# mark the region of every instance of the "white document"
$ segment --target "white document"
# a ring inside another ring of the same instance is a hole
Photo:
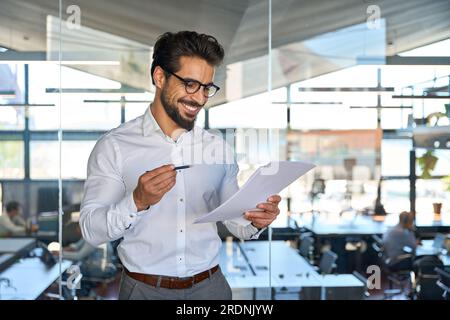
[[[271,162],[257,169],[244,185],[237,192],[221,205],[207,214],[195,220],[195,223],[201,223],[223,221],[235,218],[242,217],[245,211],[254,210],[259,203],[266,202],[269,196],[277,194],[293,182],[310,170],[316,166],[310,163],[294,161],[281,161],[279,162]]]

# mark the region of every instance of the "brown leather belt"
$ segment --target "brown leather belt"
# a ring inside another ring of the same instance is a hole
[[[153,275],[131,272],[124,268],[126,274],[132,278],[136,280],[147,284],[156,287],[158,286],[158,280],[159,282],[159,287],[171,289],[184,289],[191,288],[195,284],[200,282],[208,278],[213,274],[219,269],[219,265],[217,265],[210,269],[190,277],[186,277],[182,278],[165,276]]]

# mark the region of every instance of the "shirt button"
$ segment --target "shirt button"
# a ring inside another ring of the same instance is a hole
[[[183,232],[182,228],[180,231],[181,232]]]
[[[183,202],[183,198],[180,198],[179,201],[182,202]]]

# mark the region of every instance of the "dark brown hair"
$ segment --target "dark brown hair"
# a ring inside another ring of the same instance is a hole
[[[192,31],[181,31],[176,33],[166,32],[158,38],[154,46],[153,59],[151,70],[152,83],[154,84],[153,74],[156,66],[159,66],[166,71],[166,73],[166,77],[170,75],[167,72],[176,72],[180,69],[179,61],[181,56],[198,57],[207,61],[207,63],[214,67],[218,66],[222,62],[224,55],[224,50],[215,37],[206,34],[202,34]]]
[[[9,212],[16,210],[17,210],[21,207],[20,206],[19,202],[16,201],[13,201],[9,202],[6,206],[6,211]]]

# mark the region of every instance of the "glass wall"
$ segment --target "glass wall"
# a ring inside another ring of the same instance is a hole
[[[268,29],[269,1],[229,2],[216,3],[208,2],[202,4],[192,1],[183,4],[177,1],[162,2],[158,1],[141,2],[135,8],[129,7],[123,10],[116,10],[123,4],[105,5],[100,12],[98,6],[80,1],[62,1],[62,20],[58,16],[48,18],[52,30],[50,46],[56,49],[60,44],[62,64],[61,75],[61,110],[63,135],[62,150],[62,178],[85,180],[86,176],[87,157],[101,134],[125,122],[141,117],[154,99],[155,88],[151,81],[150,69],[154,44],[159,36],[166,31],[193,30],[210,34],[216,37],[225,49],[225,61],[216,71],[215,82],[221,89],[198,115],[196,125],[202,128],[228,133],[227,139],[241,156],[238,160],[240,166],[239,183],[242,184],[261,162],[257,159],[248,159],[249,146],[238,142],[247,134],[246,129],[286,128],[285,117],[279,115],[277,106],[268,104],[268,95],[255,98],[255,94],[267,92],[269,62],[268,53]],[[103,283],[120,281],[123,266],[118,257],[122,240],[118,239],[96,250],[103,250],[101,274]],[[78,293],[80,297],[87,293],[100,295],[105,298],[117,298],[117,292],[98,293],[90,289],[94,287],[91,275],[85,273]],[[37,152],[33,174],[39,179],[54,172],[38,170],[40,162],[49,160],[50,154]],[[225,227],[219,223],[218,229],[221,240],[233,239]],[[227,268],[226,262],[221,271],[231,279],[235,276],[235,267]],[[226,259],[231,261],[237,252],[236,247]],[[75,225],[79,216],[76,211],[71,217]],[[274,115],[280,120],[275,124],[271,124]],[[52,150],[53,145],[48,143],[45,149]],[[264,243],[264,251],[268,252],[268,245]],[[34,145],[35,150],[39,150],[40,145]],[[258,31],[257,37],[251,30]],[[255,112],[260,114],[256,117],[252,116]],[[237,291],[234,298],[240,298]],[[74,168],[84,168],[82,172]],[[63,180],[62,189],[67,184]],[[264,276],[267,283],[270,277]],[[41,118],[48,118],[41,113]],[[262,155],[268,150],[261,150]]]
[[[221,88],[197,116],[196,126],[222,135],[232,148],[239,168],[237,183],[242,187],[259,166],[271,161],[301,161],[315,163],[315,168],[281,191],[280,215],[256,240],[244,241],[237,238],[220,222],[216,226],[222,245],[218,255],[222,271],[231,287],[234,299],[362,299],[366,287],[352,272],[367,277],[367,267],[378,263],[371,247],[372,235],[380,236],[391,226],[396,224],[401,211],[415,210],[417,231],[434,229],[447,233],[450,219],[449,154],[448,148],[450,67],[448,61],[450,42],[448,1],[434,0],[425,11],[420,1],[351,1],[339,5],[332,1],[277,0],[223,1],[134,1],[132,5],[117,1],[0,1],[0,186],[1,192],[0,241],[12,238],[18,249],[0,252],[9,262],[0,268],[0,277],[9,277],[12,268],[51,266],[31,294],[22,293],[25,279],[13,280],[10,287],[0,286],[1,299],[117,299],[124,266],[120,258],[121,238],[95,247],[85,241],[78,226],[89,157],[97,142],[106,132],[144,115],[155,98],[156,89],[151,80],[150,70],[155,42],[166,31],[193,30],[215,36],[225,49],[225,60],[215,73],[215,83]],[[344,283],[355,283],[337,289],[327,275],[337,273]],[[442,213],[434,215],[437,203],[442,203]],[[16,218],[15,202],[23,219]],[[16,227],[1,227],[6,221]]]
[[[46,91],[52,88],[58,92],[59,88],[60,70],[57,59],[51,59],[53,49],[46,44],[47,24],[47,15],[59,15],[58,1],[48,1],[42,7],[35,3],[2,1],[0,5],[0,169],[1,198],[0,233],[1,253],[0,279],[7,280],[0,285],[0,299],[49,299],[48,294],[59,294],[60,264],[58,254],[52,255],[47,248],[48,244],[61,242],[59,190],[58,183],[60,163],[58,146],[59,114],[59,94],[51,94]],[[77,186],[72,182],[70,196],[76,196]],[[72,264],[62,262],[63,272]],[[58,251],[58,245],[52,249]]]

